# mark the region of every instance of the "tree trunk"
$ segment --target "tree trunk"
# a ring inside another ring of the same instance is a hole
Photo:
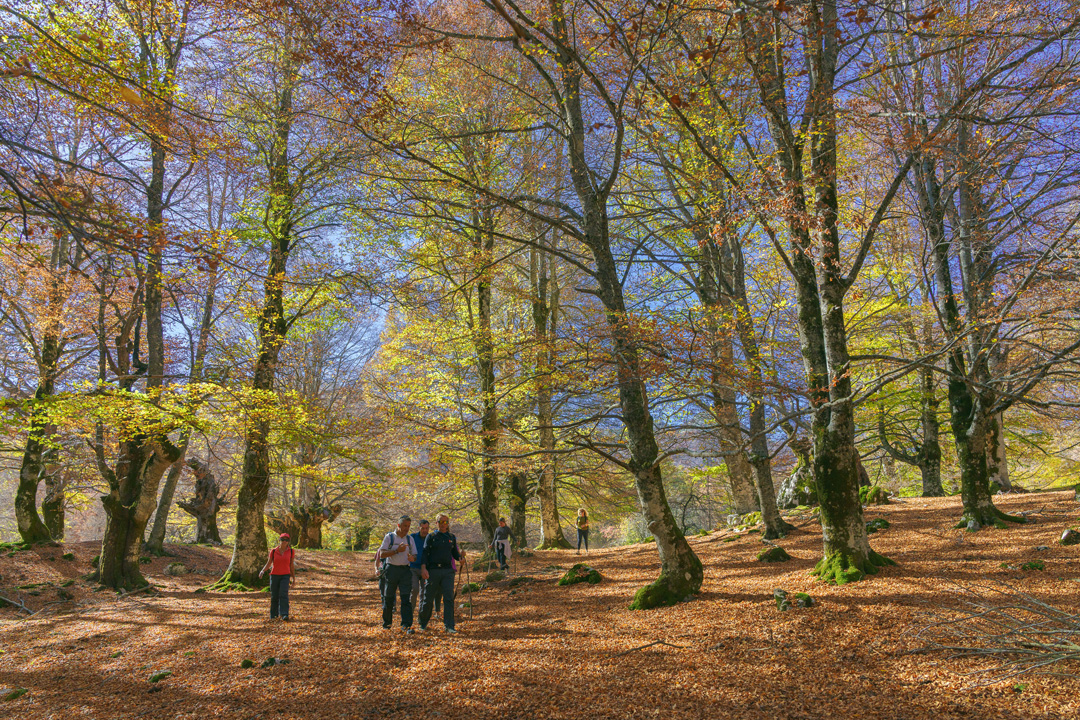
[[[253,395],[259,403],[268,406],[249,409],[247,417],[241,487],[238,493],[234,547],[229,566],[215,587],[227,587],[232,583],[239,583],[247,587],[258,587],[268,583],[257,576],[268,554],[264,512],[269,490],[271,468],[269,440],[271,407],[275,402],[274,387],[279,356],[288,328],[284,311],[284,286],[293,239],[294,207],[289,178],[289,147],[293,98],[293,77],[281,88],[273,123],[274,138],[269,158],[270,192],[266,214],[270,255],[264,285],[264,298],[258,326],[259,346],[252,381]]]
[[[18,487],[15,498],[15,514],[20,535],[24,543],[32,544],[49,542],[53,537],[37,512],[37,496],[40,482],[46,475],[45,457],[52,427],[43,404],[44,400],[52,395],[52,382],[47,380],[44,384],[40,385],[30,406],[30,423],[20,470]]]
[[[518,471],[509,474],[510,490],[509,502],[510,510],[510,521],[509,525],[514,545],[519,548],[527,546],[526,527],[526,504],[528,496],[528,477],[526,473]]]
[[[843,275],[838,218],[835,75],[839,58],[836,3],[826,0],[806,7],[808,35],[802,42],[810,86],[803,101],[806,127],[796,130],[792,125],[786,83],[786,56],[776,44],[785,31],[779,12],[750,10],[739,16],[746,57],[753,69],[775,149],[775,160],[783,186],[790,247],[786,262],[795,282],[799,336],[813,416],[814,468],[823,534],[824,556],[813,572],[823,579],[843,583],[860,579],[891,562],[870,549],[859,499],[850,374],[843,301],[850,281]],[[808,164],[805,143],[810,142]]]
[[[922,482],[922,497],[940,497],[945,495],[941,479],[941,450],[939,437],[940,425],[938,418],[938,408],[939,402],[935,390],[933,372],[925,369],[922,373],[922,396],[920,405],[922,426],[922,440],[918,456]]]
[[[558,508],[556,476],[555,436],[553,426],[552,388],[556,354],[555,344],[558,313],[559,285],[555,272],[554,257],[549,253],[530,248],[530,277],[532,289],[532,314],[534,325],[537,419],[539,442],[542,463],[536,492],[540,506],[541,534],[540,549],[570,548],[571,546],[562,533]]]
[[[771,462],[764,399],[765,395],[764,374],[758,342],[745,284],[745,264],[739,237],[727,236],[721,247],[730,274],[735,325],[746,362],[749,368],[750,384],[748,393],[750,404],[749,422],[750,440],[749,460],[754,470],[754,485],[765,530],[764,539],[778,539],[793,531],[795,527],[783,520],[776,502],[776,493],[771,472]]]
[[[53,541],[63,542],[65,535],[66,497],[67,476],[65,471],[55,465],[51,468],[47,467],[47,474],[45,478],[46,493],[41,505],[42,517],[45,524]]]
[[[159,556],[164,554],[164,541],[168,518],[178,481],[180,477],[191,434],[190,428],[185,428],[182,432],[178,446],[180,450],[180,457],[170,469],[161,493],[147,547],[148,551]],[[209,259],[208,289],[205,296],[197,341],[189,381],[194,384],[202,379],[202,374],[213,318],[213,310],[217,279],[217,269],[220,261],[219,257]],[[213,536],[217,538],[216,521],[215,516]]]
[[[496,464],[499,444],[499,428],[495,373],[494,344],[491,327],[492,284],[494,240],[493,218],[489,210],[474,213],[474,255],[477,265],[475,269],[479,278],[476,285],[477,304],[476,323],[473,332],[481,394],[481,445],[483,454],[481,460],[481,492],[478,504],[478,513],[486,545],[490,546],[493,541],[495,530],[498,526],[498,501],[497,497],[498,477]]]
[[[567,146],[570,176],[583,214],[581,225],[584,241],[594,258],[594,275],[598,284],[597,295],[604,305],[606,320],[611,334],[618,382],[621,417],[626,428],[630,460],[627,466],[634,478],[641,509],[650,530],[654,535],[661,564],[660,576],[655,582],[639,590],[631,606],[632,610],[672,604],[698,592],[703,580],[703,567],[675,522],[666,496],[646,387],[641,372],[638,343],[626,309],[622,285],[611,247],[607,206],[607,190],[598,188],[586,149],[586,129],[581,94],[582,70],[566,52],[557,56],[562,76],[561,109],[567,132]],[[553,32],[564,46],[571,47],[567,16],[561,1],[553,0]]]
[[[195,543],[223,544],[217,526],[217,514],[226,502],[219,494],[219,487],[217,481],[208,464],[193,458],[187,461],[187,466],[191,468],[195,475],[194,497],[189,501],[181,501],[177,503],[180,508],[197,519]],[[179,465],[174,464],[173,469]]]
[[[1011,492],[1013,488],[1010,481],[1003,422],[1003,413],[998,413],[989,417],[987,440],[987,447],[988,479],[990,484],[997,483],[1002,492]]]

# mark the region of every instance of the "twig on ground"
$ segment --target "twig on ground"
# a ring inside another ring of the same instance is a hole
[[[685,646],[672,644],[662,640],[658,640],[647,644],[637,647],[609,656],[609,659],[615,658],[637,651],[658,645],[663,645],[675,648],[685,648]]]
[[[19,601],[12,600],[6,597],[0,596],[0,600],[2,600],[11,605],[16,607],[21,610],[30,614],[34,614],[26,605]]]
[[[1025,674],[1053,674],[1049,668],[1062,662],[1080,660],[1080,616],[1074,615],[1002,584],[1005,589],[960,587],[967,597],[963,598],[960,607],[936,607],[931,611],[934,621],[919,630],[915,636],[927,640],[927,646],[914,649],[909,653],[948,652],[950,658],[967,657],[982,658],[993,662],[990,666],[968,672],[967,676],[981,676],[974,685],[986,685],[1010,679]],[[997,593],[997,598],[984,597],[986,591]]]

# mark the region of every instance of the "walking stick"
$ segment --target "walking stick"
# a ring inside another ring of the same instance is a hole
[[[477,592],[471,592],[469,600],[469,616],[470,622],[473,618],[474,598]],[[466,563],[466,578],[467,584],[471,585],[471,578],[469,568]]]

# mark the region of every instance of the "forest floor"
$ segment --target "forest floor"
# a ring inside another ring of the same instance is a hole
[[[867,519],[885,517],[892,526],[871,536],[872,546],[900,563],[869,579],[842,587],[824,585],[808,575],[821,550],[820,526],[807,516],[781,545],[793,556],[789,563],[759,563],[760,535],[719,531],[690,540],[706,567],[705,583],[697,600],[642,613],[626,609],[635,589],[655,578],[659,563],[652,543],[610,548],[577,557],[573,551],[545,551],[520,559],[517,574],[535,578],[513,589],[498,583],[475,595],[473,614],[459,608],[458,636],[446,635],[435,618],[426,632],[410,635],[382,629],[370,553],[299,551],[297,584],[291,594],[293,623],[269,622],[266,593],[195,593],[226,569],[228,551],[198,546],[168,546],[175,554],[143,566],[157,592],[118,597],[81,580],[98,548],[89,543],[31,550],[0,557],[0,596],[22,600],[36,615],[12,607],[0,610],[0,689],[26,688],[23,696],[0,704],[5,718],[489,718],[846,718],[979,718],[1079,718],[1080,660],[1050,666],[1057,675],[1026,675],[981,685],[977,672],[994,666],[982,658],[951,658],[944,651],[920,652],[933,614],[959,607],[967,589],[989,599],[1006,586],[1080,616],[1080,546],[1064,547],[1055,542],[1080,511],[1071,491],[997,497],[1002,510],[1027,513],[1032,524],[968,533],[952,529],[960,513],[958,498],[908,499],[866,509]],[[603,572],[603,583],[557,587],[557,577],[579,559]],[[771,596],[774,588],[811,594],[815,607],[779,612]],[[193,573],[173,578],[163,573],[171,562],[183,562]],[[262,670],[259,665],[270,656],[290,661]],[[173,674],[155,684],[148,677],[163,670]],[[1019,568],[1038,559],[1044,570]],[[255,668],[241,669],[243,659],[255,660]]]

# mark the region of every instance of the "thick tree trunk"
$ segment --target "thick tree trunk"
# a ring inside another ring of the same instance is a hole
[[[921,473],[923,497],[940,497],[945,495],[942,485],[941,474],[940,423],[938,419],[938,406],[940,402],[937,397],[934,386],[934,378],[932,372],[928,370],[922,373],[923,391],[921,401],[922,440],[919,448],[918,465]]]
[[[989,417],[987,439],[987,460],[988,468],[987,472],[989,483],[997,483],[1002,492],[1011,492],[1013,488],[1010,482],[1002,412]]]
[[[713,410],[722,444],[735,511],[741,515],[759,510],[759,501],[754,482],[754,469],[743,448],[744,437],[739,425],[739,420],[734,389],[724,386],[724,382],[714,372],[713,387]]]
[[[67,475],[62,469],[55,465],[47,466],[47,474],[45,478],[45,485],[46,493],[41,505],[42,517],[53,541],[62,542],[65,536],[66,496]]]
[[[527,546],[526,527],[526,506],[528,495],[528,474],[518,471],[509,474],[510,490],[510,495],[508,499],[510,508],[510,521],[509,525],[514,545],[519,548]]]
[[[31,404],[29,430],[26,440],[15,498],[15,513],[18,529],[23,542],[30,544],[49,542],[53,537],[48,528],[39,515],[37,509],[37,497],[40,483],[47,473],[46,464],[47,441],[51,433],[51,426],[42,402],[52,394],[52,383],[47,381],[40,385]]]
[[[97,578],[102,584],[114,589],[131,589],[147,584],[141,573],[139,559],[144,529],[155,506],[157,486],[162,476],[178,455],[178,450],[163,437],[157,442],[144,437],[121,441],[115,471],[115,479],[109,494],[102,497],[107,517],[97,573]]]
[[[190,438],[190,430],[186,428],[182,432],[178,446],[180,453],[178,460],[170,467],[163,484],[150,534],[145,546],[146,551],[157,556],[164,555],[164,542],[167,526],[168,516],[171,509],[177,485],[182,472],[185,456]]]

